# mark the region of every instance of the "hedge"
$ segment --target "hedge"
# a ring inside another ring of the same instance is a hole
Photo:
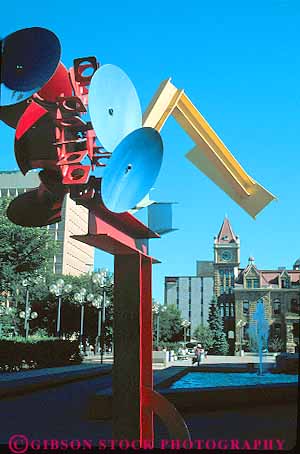
[[[82,358],[79,352],[79,341],[62,340],[58,338],[38,340],[30,339],[26,341],[23,339],[10,338],[12,339],[0,339],[0,367],[1,371],[9,371],[18,370],[26,368],[32,368],[55,367],[70,364],[77,364],[81,362]]]

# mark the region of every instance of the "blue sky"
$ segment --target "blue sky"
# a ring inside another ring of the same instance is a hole
[[[70,67],[73,58],[94,55],[103,63],[113,63],[124,69],[135,84],[144,111],[161,80],[171,77],[177,88],[184,88],[187,94],[249,174],[279,198],[259,214],[255,221],[188,161],[184,156],[194,144],[171,117],[162,131],[164,146],[164,162],[152,195],[156,200],[179,202],[174,207],[174,224],[179,230],[151,243],[151,254],[163,262],[154,266],[153,281],[153,296],[163,302],[164,275],[194,275],[196,259],[212,259],[213,236],[217,234],[225,214],[229,216],[232,226],[241,239],[241,261],[244,266],[251,254],[260,268],[284,266],[291,267],[296,258],[300,256],[299,233],[300,218],[299,199],[299,140],[298,136],[300,112],[299,82],[300,78],[299,33],[300,5],[298,1],[278,0],[242,2],[238,1],[217,1],[207,2],[191,0],[187,2],[165,1],[140,2],[136,1],[86,2],[30,1],[22,3],[13,0],[2,5],[1,37],[18,29],[33,26],[41,26],[53,30],[61,40],[63,63]],[[13,150],[13,130],[0,123],[1,143],[1,169],[16,169]],[[96,266],[108,266],[112,269],[112,258],[97,251]]]

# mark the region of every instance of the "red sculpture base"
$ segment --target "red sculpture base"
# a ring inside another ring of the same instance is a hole
[[[153,390],[152,357],[152,263],[157,261],[148,255],[148,238],[160,237],[129,213],[115,214],[110,212],[97,200],[95,204],[91,200],[87,202],[79,201],[89,207],[89,231],[87,235],[73,236],[74,238],[115,255],[114,270],[114,354],[113,377],[113,439],[139,440],[141,447],[153,445],[154,440],[153,425],[153,411],[158,414],[168,427],[172,435],[177,439],[189,439],[189,433],[185,423],[175,408],[164,398]]]

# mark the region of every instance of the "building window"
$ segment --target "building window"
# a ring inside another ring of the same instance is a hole
[[[273,328],[273,335],[277,337],[281,337],[281,324],[277,323],[274,323]]]
[[[259,288],[260,286],[260,284],[259,279],[255,278],[256,279],[246,279],[246,287],[249,288]]]
[[[17,189],[15,188],[10,188],[9,191],[9,196],[15,197],[16,195],[17,197]]]
[[[225,313],[224,312],[224,306],[222,303],[220,306],[220,311],[221,317],[224,317]]]
[[[243,300],[243,315],[249,315],[249,301],[245,300],[244,302]]]
[[[227,319],[229,316],[229,303],[226,303],[225,306],[225,315]]]
[[[176,279],[176,306],[178,310],[179,308],[179,281],[180,280]]]
[[[298,314],[299,312],[299,301],[295,298],[294,297],[291,301],[291,312],[296,313]]]
[[[225,294],[231,293],[232,286],[233,288],[234,286],[234,273],[233,269],[229,268],[223,268],[219,270],[220,286],[220,294],[222,294],[227,293]]]
[[[259,279],[253,279],[253,288],[259,288]]]
[[[281,304],[279,299],[277,299],[273,301],[273,311],[274,315],[279,315],[281,312]]]
[[[290,288],[290,282],[289,278],[285,278],[281,279],[281,288]]]
[[[245,340],[249,340],[249,325],[247,322],[246,324],[242,326],[242,338]]]

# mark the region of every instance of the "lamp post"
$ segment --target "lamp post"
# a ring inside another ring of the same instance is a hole
[[[93,274],[92,279],[93,284],[99,286],[102,294],[97,306],[99,307],[98,318],[98,331],[96,341],[96,350],[98,353],[100,348],[101,361],[101,365],[103,362],[103,357],[105,350],[105,331],[104,333],[105,325],[105,319],[106,313],[105,315],[106,306],[110,303],[107,299],[107,290],[113,285],[113,281],[109,274],[108,269],[102,269],[98,272]]]
[[[182,327],[183,325],[184,333],[184,344],[186,344],[187,330],[187,328],[192,324],[187,320],[183,320],[181,324]]]
[[[84,326],[84,314],[85,304],[89,297],[90,301],[93,297],[94,296],[92,294],[86,295],[87,294],[87,290],[85,288],[81,288],[79,292],[74,294],[74,299],[79,303],[81,307],[80,326],[80,351],[84,350],[83,342]]]
[[[154,303],[152,307],[153,314],[157,315],[156,316],[156,346],[157,350],[159,346],[160,328],[160,315],[166,311],[166,306],[162,306],[158,303]]]
[[[28,307],[25,311],[21,311],[19,314],[20,319],[24,319],[25,327],[25,337],[26,341],[28,339],[29,331],[29,323],[30,321],[35,319],[38,317],[38,313],[34,311],[32,312],[30,307]]]
[[[25,313],[23,310],[22,313],[24,313],[24,326],[25,337],[27,340],[28,336],[28,313],[30,316],[29,307],[29,286],[30,284],[28,279],[24,279],[22,282],[23,288],[24,286],[26,291],[25,302]],[[21,315],[19,316],[22,318],[21,316]]]
[[[243,349],[242,351],[243,335],[243,328],[246,324],[247,323],[242,321],[244,320],[239,320],[236,325],[239,329],[240,345],[240,356],[242,356],[242,353]]]
[[[61,318],[61,311],[62,297],[64,293],[66,294],[70,293],[72,289],[72,285],[70,284],[66,284],[65,286],[65,283],[63,279],[58,279],[56,283],[50,285],[49,289],[50,293],[54,294],[58,299],[57,321],[56,328],[56,336],[60,338]]]
[[[4,309],[1,305],[0,307],[0,339],[2,336],[2,329],[1,314],[2,316],[5,312],[5,307]]]
[[[102,318],[101,313],[102,309],[103,299],[102,295],[100,295],[93,300],[92,305],[97,309],[98,313],[97,332],[96,340],[95,345],[95,353],[99,354],[100,350],[101,328],[101,320]]]

